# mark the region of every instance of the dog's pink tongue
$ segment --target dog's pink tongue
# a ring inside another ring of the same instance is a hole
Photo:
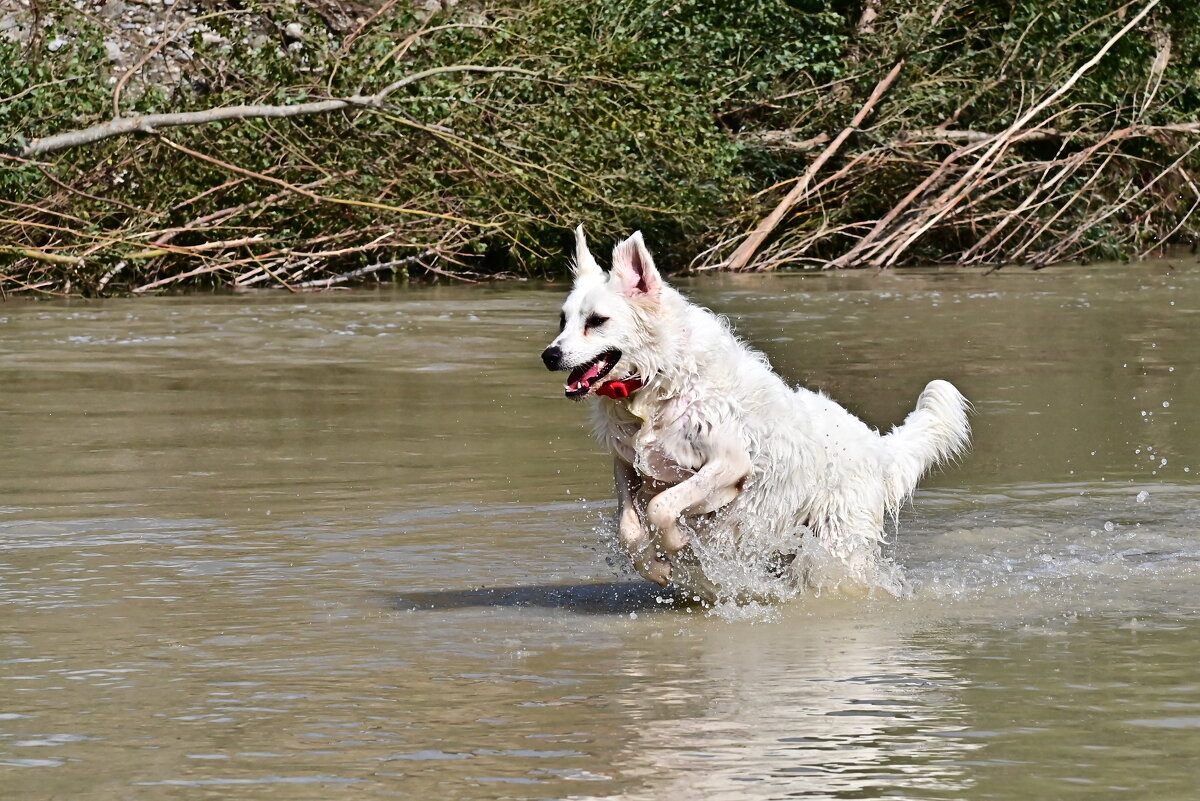
[[[572,378],[567,385],[568,391],[575,391],[580,388],[590,386],[590,382],[600,374],[600,373],[607,365],[606,361],[602,360],[589,366],[583,374],[577,378]]]

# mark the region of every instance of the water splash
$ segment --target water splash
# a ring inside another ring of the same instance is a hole
[[[854,598],[879,597],[906,598],[912,592],[900,565],[872,550],[843,557],[824,548],[808,528],[780,532],[772,527],[743,528],[739,536],[709,520],[702,530],[694,531],[688,546],[672,558],[672,582],[669,592],[677,608],[710,611],[726,619],[751,620],[769,619],[786,603],[802,597],[839,596]],[[613,526],[607,527],[607,537],[615,553],[620,551]]]
[[[688,547],[674,558],[673,586],[663,593],[663,607],[706,613],[730,620],[771,621],[788,605],[804,599],[875,599],[883,603],[954,605],[961,612],[968,607],[1029,611],[1049,607],[1081,610],[1121,608],[1145,602],[1149,596],[1165,599],[1192,587],[1200,570],[1200,544],[1194,535],[1200,524],[1195,486],[1158,484],[1149,490],[1092,483],[1018,486],[983,498],[966,491],[938,491],[923,496],[921,517],[905,522],[889,555],[849,562],[826,551],[808,529],[775,535],[759,532],[738,539],[720,530],[697,531]],[[608,521],[596,531],[613,546],[609,563],[636,579],[616,541],[614,524]]]

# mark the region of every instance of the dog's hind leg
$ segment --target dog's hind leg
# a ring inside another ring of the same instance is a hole
[[[885,536],[883,508],[881,504],[876,507],[844,510],[842,515],[832,515],[810,520],[808,527],[812,530],[825,553],[837,561],[832,564],[827,562],[819,564],[808,560],[800,567],[806,584],[819,585],[828,581],[840,586],[845,579],[867,591],[881,590],[900,598],[904,592],[903,576],[891,562],[883,557],[881,546]]]

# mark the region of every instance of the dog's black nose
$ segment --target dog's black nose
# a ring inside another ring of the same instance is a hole
[[[563,355],[561,349],[557,346],[550,346],[544,350],[541,356],[543,362],[548,370],[554,371],[560,369]]]

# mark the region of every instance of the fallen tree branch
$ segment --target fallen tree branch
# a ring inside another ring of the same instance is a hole
[[[43,288],[52,285],[53,281],[46,281],[39,284],[30,284],[16,277],[4,273],[0,273],[0,299],[7,299],[7,292],[3,286],[2,281],[8,281],[14,283],[18,288],[14,290],[8,290],[15,292],[23,290],[33,291],[57,297],[67,297],[69,293],[61,292],[56,292]]]
[[[1154,250],[1164,247],[1184,225],[1200,206],[1200,190],[1187,171],[1181,167],[1177,171],[1194,195],[1195,200],[1186,213],[1181,217],[1179,221],[1168,233],[1161,237],[1158,243],[1147,248],[1139,254],[1139,259],[1144,259]]]
[[[47,263],[79,266],[83,265],[83,259],[73,256],[66,256],[32,248],[9,246],[0,246],[0,253],[33,259]]]
[[[1017,134],[1023,130],[1029,122],[1061,98],[1088,72],[1099,63],[1112,47],[1140,22],[1160,1],[1151,0],[1142,9],[1100,47],[1098,51],[1056,89],[1011,123],[1009,127],[992,141],[989,147],[969,169],[920,214],[901,228],[891,239],[890,245],[871,260],[875,266],[886,267],[894,265],[898,259],[915,241],[952,211],[966,198],[977,182],[978,176],[998,160]]]
[[[1195,152],[1200,148],[1200,142],[1197,142],[1170,165],[1150,180],[1142,184],[1127,198],[1106,208],[1103,212],[1089,217],[1079,224],[1066,236],[1062,238],[1040,258],[1033,261],[1043,264],[1063,260],[1063,254],[1090,229],[1119,212],[1135,200],[1147,193],[1157,182],[1177,169]]]
[[[190,246],[167,245],[137,251],[126,255],[125,259],[136,260],[144,260],[170,254],[190,256],[204,251],[230,249],[258,243],[263,241],[264,237],[260,235],[230,240],[212,241]]]
[[[962,130],[934,128],[901,132],[882,146],[896,150],[943,143],[958,144],[988,144],[1002,134],[988,131]],[[794,129],[745,132],[737,136],[738,140],[767,149],[778,150],[812,151],[828,143],[832,137],[824,132],[808,137],[797,138],[799,131]],[[1066,131],[1044,127],[1037,127],[1015,133],[1008,140],[1009,144],[1066,141],[1091,142],[1104,138],[1107,134],[1080,130]],[[1128,129],[1130,136],[1152,136],[1156,134],[1200,134],[1200,123],[1177,123],[1162,125],[1135,125]]]
[[[959,257],[959,263],[967,263],[1012,222],[1020,217],[1026,210],[1034,207],[1044,197],[1053,193],[1106,146],[1111,143],[1120,141],[1122,132],[1114,131],[1095,144],[1056,163],[1059,169],[1037,183],[1019,204],[987,233]],[[1029,237],[1015,251],[1014,258],[1018,257],[1061,217],[1075,201],[1086,194],[1094,182],[1098,181],[1102,174],[1116,154],[1110,153],[1094,168],[1091,176],[1076,190],[1068,194],[1055,212]],[[1015,235],[1010,233],[1001,244],[1006,244]]]
[[[957,143],[970,144],[992,142],[999,134],[984,131],[937,129],[908,131],[897,137],[896,146],[941,143]],[[1078,132],[1067,133],[1047,128],[1033,128],[1013,134],[1009,139],[1010,143],[1027,142],[1039,142],[1054,141],[1065,138],[1075,138],[1079,136]]]
[[[136,295],[190,278],[230,269],[235,263],[221,261],[215,264],[208,264],[183,273],[173,275],[129,289],[131,293]],[[260,260],[274,254],[274,252],[266,254],[260,254],[236,263],[253,262],[261,264]]]
[[[891,70],[876,86],[867,100],[849,124],[809,166],[802,177],[777,206],[756,228],[734,252],[725,266],[730,272],[743,270],[765,240],[778,225],[790,209],[802,198],[815,175],[827,161],[835,155],[845,141],[863,122],[899,75],[905,63],[905,59],[900,59]]]
[[[767,149],[790,150],[804,152],[816,149],[830,142],[830,135],[824,132],[802,139],[795,139],[796,132],[793,128],[788,130],[752,131],[739,135],[738,139]]]
[[[28,158],[64,149],[86,145],[108,138],[139,132],[154,133],[164,128],[206,124],[223,121],[274,118],[283,118],[328,113],[350,108],[378,108],[383,106],[389,95],[402,88],[425,78],[440,74],[464,72],[493,73],[511,73],[534,76],[538,73],[515,67],[472,65],[452,65],[429,69],[401,78],[372,95],[357,95],[291,105],[248,105],[221,107],[199,111],[141,115],[128,117],[117,117],[107,122],[82,129],[64,132],[33,140],[17,147],[12,155]]]
[[[297,288],[327,288],[335,284],[349,281],[384,270],[407,264],[413,263],[432,255],[437,255],[438,251],[430,249],[416,255],[367,266],[338,275],[326,278],[312,280],[293,285]],[[460,276],[451,276],[457,278]]]
[[[960,158],[982,146],[982,143],[966,145],[948,154],[937,167],[915,186],[880,219],[874,225],[852,248],[827,265],[829,269],[841,268],[854,264],[863,257],[868,248],[878,249],[887,239],[879,239],[889,227],[905,212],[912,203],[949,179],[952,170]]]

